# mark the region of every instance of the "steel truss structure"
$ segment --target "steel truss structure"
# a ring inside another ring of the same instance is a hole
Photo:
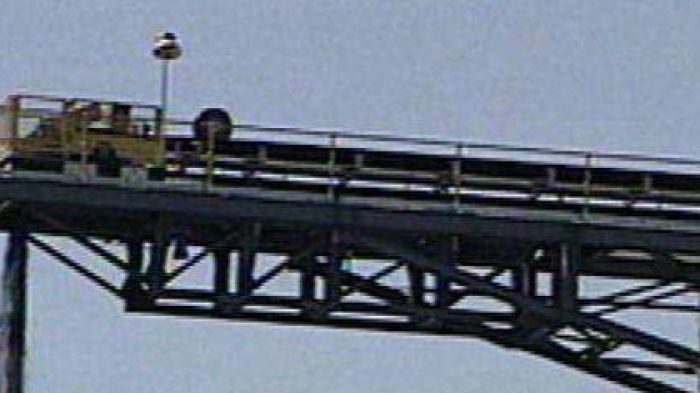
[[[642,392],[683,392],[688,390],[668,383],[662,374],[672,373],[692,378],[700,363],[698,350],[610,317],[630,309],[695,313],[699,308],[681,297],[695,292],[700,274],[692,255],[700,249],[700,234],[627,226],[522,219],[388,210],[329,203],[313,204],[254,196],[220,198],[196,194],[129,190],[107,186],[84,186],[12,179],[0,185],[0,196],[12,202],[5,203],[0,225],[10,232],[6,262],[26,272],[27,246],[40,251],[123,300],[128,312],[249,320],[403,332],[476,337],[506,348],[520,349]],[[95,262],[75,259],[40,234],[55,235],[72,239],[76,245],[90,251],[100,261],[121,272],[121,279],[115,282],[94,272]],[[600,276],[633,283],[625,289],[591,297],[583,294],[581,281]],[[212,264],[209,289],[187,287],[187,273],[199,264]],[[173,254],[188,250],[196,254],[173,265]],[[23,328],[23,312],[15,315],[15,334]],[[14,301],[24,303],[24,293],[19,284]],[[104,241],[122,244],[120,253]],[[18,337],[14,351],[22,351],[23,341]],[[17,282],[23,283],[25,273],[20,274]]]
[[[669,313],[695,315],[700,309],[695,298],[700,286],[700,161],[480,144],[239,125],[232,127],[233,137],[220,139],[210,130],[206,141],[178,128],[193,126],[190,122],[162,121],[160,113],[128,135],[124,151],[151,146],[157,155],[141,162],[114,154],[108,166],[87,151],[91,135],[121,144],[126,136],[83,124],[81,130],[65,128],[66,100],[40,96],[13,96],[8,102],[7,128],[0,139],[0,230],[9,232],[5,265],[3,332],[9,334],[8,393],[22,393],[27,262],[30,249],[40,251],[123,301],[127,312],[300,324],[427,334],[476,337],[505,348],[521,350],[641,392],[687,392],[700,366],[700,355],[693,339],[671,340],[656,321]],[[83,260],[52,243],[51,236],[66,238],[94,255],[94,261]],[[210,270],[206,287],[193,283],[189,276],[203,266]],[[104,275],[97,266],[107,266],[119,275]],[[21,100],[38,101],[37,107],[19,106]],[[650,314],[640,324],[639,312]],[[52,123],[62,131],[50,133]]]

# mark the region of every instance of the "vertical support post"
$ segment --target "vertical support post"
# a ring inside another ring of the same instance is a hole
[[[426,276],[427,272],[407,260],[406,262],[409,283],[410,299],[414,306],[414,314],[411,318],[412,322],[420,326],[425,321],[425,317],[421,316],[421,310],[427,305],[425,293],[426,293]]]
[[[340,274],[342,266],[342,259],[340,247],[340,234],[337,229],[333,229],[330,235],[327,260],[329,271],[325,281],[325,300],[329,303],[334,303],[340,299]]]
[[[165,267],[167,260],[169,237],[169,220],[162,215],[158,215],[153,235],[153,240],[150,249],[150,258],[147,270],[147,275],[146,279],[149,285],[149,289],[153,292],[162,289],[164,279]]]
[[[314,319],[323,317],[324,308],[317,301],[317,288],[318,262],[317,257],[313,255],[309,255],[299,260],[301,268],[300,273],[300,281],[301,315]]]
[[[222,247],[214,249],[214,275],[213,279],[215,300],[214,308],[222,311],[227,302],[230,291],[230,280],[231,276],[230,272],[231,260],[231,250],[227,247]]]
[[[413,304],[419,307],[423,307],[425,304],[425,272],[408,261],[406,267],[407,265],[410,287],[410,294]]]
[[[557,255],[558,257],[558,265],[554,275],[552,284],[554,301],[555,305],[561,309],[567,311],[573,311],[578,307],[577,303],[578,289],[578,266],[580,258],[580,247],[573,243],[563,243],[558,245]]]
[[[230,249],[222,248],[214,251],[215,268],[214,271],[214,291],[217,297],[228,295],[230,287],[229,283],[230,281]]]
[[[316,259],[314,256],[310,256],[300,261],[302,265],[300,276],[300,294],[303,303],[310,305],[315,301],[316,293]]]
[[[517,264],[512,270],[512,274],[511,278],[512,282],[513,290],[526,297],[533,298],[538,295],[538,273],[536,267],[536,259],[541,249],[534,247],[526,247],[521,250],[521,254],[517,256]],[[542,323],[533,315],[524,308],[520,307],[516,307],[514,313],[517,323],[517,328],[523,335],[524,339],[529,340],[537,331],[541,331],[542,327]]]
[[[450,280],[442,274],[436,273],[436,293],[435,306],[441,309],[448,309],[450,302]],[[459,236],[453,234],[447,241],[443,248],[443,263],[450,267],[455,267],[459,253],[460,246],[459,242],[460,242]]]
[[[132,239],[127,242],[127,260],[128,258],[127,276],[122,289],[124,293],[126,306],[127,311],[141,309],[147,302],[147,297],[143,287],[143,279],[142,275],[144,263],[144,242],[140,239]]]
[[[24,366],[26,343],[27,293],[26,283],[27,279],[28,235],[24,229],[14,229],[9,233],[8,246],[5,257],[5,264],[3,274],[3,283],[2,324],[0,332],[4,333],[2,339],[6,342],[2,343],[6,349],[2,389],[2,393],[24,393]]]
[[[253,290],[255,264],[258,244],[262,229],[262,225],[257,222],[249,225],[245,238],[243,247],[239,251],[236,281],[237,283],[236,288],[238,296],[247,296],[251,294]]]
[[[537,272],[533,265],[533,250],[527,250],[524,255],[518,257],[518,266],[512,270],[512,282],[514,290],[525,296],[532,297],[537,296]]]

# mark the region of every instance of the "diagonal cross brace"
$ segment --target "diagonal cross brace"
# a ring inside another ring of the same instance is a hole
[[[121,297],[121,293],[119,289],[100,276],[76,262],[55,248],[33,236],[29,236],[28,241],[52,257],[59,262],[67,266],[117,297]]]
[[[350,237],[361,243],[387,255],[397,257],[411,262],[422,268],[434,270],[444,275],[453,281],[514,304],[539,317],[543,320],[555,325],[572,325],[577,327],[597,330],[645,349],[649,351],[695,367],[700,367],[700,353],[680,345],[617,323],[599,318],[570,311],[556,310],[528,297],[512,291],[506,287],[493,282],[488,282],[477,276],[448,266],[418,251],[394,241],[351,232]]]
[[[439,319],[442,323],[433,327],[441,332],[482,337],[495,344],[507,347],[513,347],[542,356],[603,378],[614,381],[638,390],[648,392],[658,392],[683,393],[683,391],[666,384],[638,374],[627,371],[604,359],[586,359],[577,352],[553,341],[544,338],[533,345],[523,340],[516,329],[495,329],[486,325],[487,319],[474,315],[461,315],[451,312],[419,307],[411,303],[409,298],[400,291],[356,274],[343,271],[341,275],[341,282],[359,292],[384,300],[388,306],[397,311],[408,316],[418,314]],[[329,273],[330,268],[325,265],[318,265],[320,275],[325,275]]]
[[[30,211],[31,215],[57,230],[69,236],[78,243],[82,245],[104,259],[112,265],[123,271],[127,271],[127,265],[123,260],[104,248],[96,244],[86,236],[73,230],[67,225],[52,217],[42,212],[34,211]]]

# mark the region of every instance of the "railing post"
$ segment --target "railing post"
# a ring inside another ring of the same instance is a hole
[[[80,157],[81,171],[85,179],[90,179],[89,175],[88,166],[88,152],[87,129],[88,125],[84,118],[83,119],[83,114],[76,114],[76,125],[79,126],[81,139],[80,140]]]
[[[16,96],[9,96],[7,104],[9,117],[7,122],[8,128],[8,133],[10,137],[13,142],[19,137],[19,121],[21,106],[20,97]]]
[[[328,182],[327,197],[329,201],[337,202],[339,198],[336,181],[336,166],[337,154],[336,150],[337,146],[337,137],[336,133],[331,133],[329,136],[329,140],[328,144],[329,148],[329,153],[327,173],[328,173]]]
[[[61,146],[63,163],[65,166],[71,159],[71,148],[70,143],[74,141],[69,141],[68,125],[66,120],[68,111],[67,105],[67,101],[62,101],[61,110],[57,124]]]
[[[6,123],[6,134],[2,137],[8,137],[9,139],[7,146],[11,155],[16,155],[19,135],[19,119],[21,102],[20,101],[20,97],[16,96],[8,96],[6,106],[7,106]]]
[[[583,220],[587,220],[589,218],[590,208],[590,191],[591,183],[592,179],[591,168],[593,164],[593,153],[587,152],[585,155],[584,176],[583,185],[583,204],[581,214]]]
[[[207,142],[206,163],[206,167],[204,189],[206,192],[210,191],[213,185],[214,158],[215,140],[215,129],[211,126],[207,126]]]
[[[453,192],[453,210],[458,213],[460,212],[461,196],[461,186],[462,160],[463,150],[464,146],[460,143],[455,144],[455,157],[452,163],[452,186],[454,187]]]

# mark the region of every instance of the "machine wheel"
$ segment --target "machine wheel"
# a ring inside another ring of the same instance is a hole
[[[225,109],[215,108],[206,108],[196,118],[193,125],[193,129],[194,137],[200,141],[205,142],[208,140],[209,130],[213,128],[214,136],[214,141],[219,142],[228,141],[232,133],[232,122],[231,117]]]

